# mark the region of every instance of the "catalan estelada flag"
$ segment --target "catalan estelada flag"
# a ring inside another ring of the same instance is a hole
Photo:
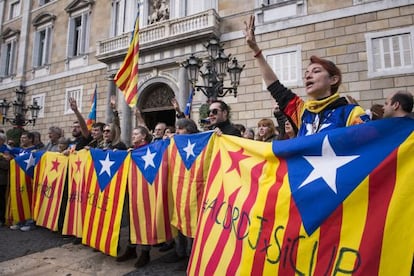
[[[365,124],[339,129],[304,137],[270,143],[252,141],[224,135],[217,138],[214,146],[211,165],[203,199],[203,204],[188,270],[188,275],[394,275],[410,275],[414,249],[414,225],[412,221],[414,214],[414,186],[411,179],[414,174],[414,120],[407,118],[394,118],[370,122]]]
[[[94,93],[92,97],[90,112],[89,113],[86,121],[88,129],[90,130],[92,127],[92,126],[96,121],[96,116],[97,98],[97,85],[95,85],[95,88]]]
[[[82,150],[73,152],[69,155],[68,166],[68,195],[65,218],[62,233],[64,235],[72,235],[79,238],[82,238],[83,225],[88,199],[88,192],[85,188],[89,187],[86,176],[86,168],[88,163],[91,167],[91,157],[90,152],[84,149]]]
[[[36,198],[34,212],[34,219],[36,220],[36,224],[54,231],[58,231],[58,223],[62,200],[67,171],[68,157],[58,152],[45,152],[37,166],[44,166],[44,173],[36,194]]]
[[[132,244],[139,244],[152,245],[167,241],[172,239],[177,231],[171,226],[172,202],[171,186],[168,185],[168,152],[167,148],[170,142],[168,139],[155,142],[139,148],[131,152],[131,166],[129,172],[128,183],[130,222],[130,239]]]
[[[130,159],[127,151],[120,150],[116,151],[106,151],[95,149],[90,149],[91,158],[91,162],[86,165],[87,185],[85,189],[87,201],[84,219],[82,238],[82,243],[97,249],[111,256],[116,256],[119,239],[120,227],[123,207],[126,189],[126,184]]]
[[[9,205],[8,210],[9,215],[11,214],[12,224],[33,218],[33,210],[34,206],[33,202],[34,198],[34,190],[33,179],[36,165],[39,161],[43,153],[44,152],[37,152],[35,153],[26,153],[16,157],[10,161],[10,187],[9,194],[10,200],[8,200]]]
[[[187,237],[195,237],[198,215],[201,209],[204,185],[210,163],[211,152],[213,143],[213,132],[210,131],[201,133],[184,135],[175,135],[171,141],[169,148],[169,178],[174,205],[171,224],[183,233]]]
[[[136,105],[138,97],[138,73],[139,51],[139,5],[136,19],[134,28],[133,35],[130,45],[124,60],[119,70],[114,78],[114,80],[118,88],[123,92],[126,102],[130,107],[134,107]]]

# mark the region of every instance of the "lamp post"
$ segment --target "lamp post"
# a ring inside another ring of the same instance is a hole
[[[33,99],[33,104],[26,107],[25,100],[26,92],[24,87],[22,86],[15,90],[16,96],[16,100],[10,104],[5,98],[0,103],[0,112],[3,118],[3,123],[8,122],[14,126],[21,127],[25,126],[32,123],[34,127],[39,112],[42,107],[38,105],[37,101]],[[12,104],[15,117],[8,117],[7,114],[9,109]],[[29,109],[31,113],[31,119],[26,119],[26,113]]]
[[[198,91],[200,91],[208,98],[208,102],[215,100],[219,97],[223,97],[228,93],[233,93],[234,97],[237,97],[237,88],[240,82],[240,75],[245,65],[240,66],[236,58],[230,59],[231,55],[227,56],[224,52],[223,46],[217,38],[213,38],[209,40],[207,45],[204,45],[208,53],[208,57],[203,60],[191,54],[190,56],[182,65],[187,71],[189,80],[194,88]],[[224,79],[228,72],[229,75],[231,87],[224,87]],[[204,85],[197,85],[199,74],[201,75]]]

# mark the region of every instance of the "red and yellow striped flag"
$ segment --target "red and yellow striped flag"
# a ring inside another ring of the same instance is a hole
[[[68,168],[69,166],[68,175],[68,197],[65,217],[62,234],[67,235],[72,235],[81,238],[82,236],[84,216],[86,209],[87,199],[88,192],[84,190],[88,187],[85,172],[86,165],[91,163],[89,151],[85,150],[81,150],[69,155]]]
[[[160,141],[138,149],[131,153],[131,166],[129,172],[128,184],[130,219],[130,239],[133,244],[139,244],[152,245],[161,243],[172,239],[176,234],[176,230],[170,225],[173,203],[172,199],[171,186],[168,185],[168,152],[165,147],[156,148],[157,145],[165,144],[165,141]],[[146,170],[153,169],[154,176],[153,181],[148,181],[146,175]],[[141,170],[138,164],[145,159],[145,169]],[[154,161],[150,161],[149,157],[157,158],[159,162]]]
[[[382,120],[295,139],[270,143],[257,142],[224,135],[216,139],[195,240],[188,270],[188,275],[336,275],[340,274],[359,275],[390,275],[394,274],[409,275],[413,258],[414,243],[412,218],[414,214],[414,187],[410,179],[414,173],[414,121],[407,118],[396,120]]]
[[[203,134],[179,135],[175,135],[169,147],[169,181],[171,184],[171,188],[174,204],[174,206],[171,224],[184,234],[185,236],[194,238],[199,214],[201,208],[204,185],[209,167],[212,147],[215,135],[210,140],[211,133],[201,133]],[[189,139],[193,139],[190,144],[193,143],[193,154],[198,143],[202,143],[201,152],[196,156],[194,156],[194,160],[187,169],[185,162],[187,156],[182,157],[178,147],[184,148],[187,147]],[[207,142],[202,142],[199,136],[208,136]]]
[[[139,6],[138,8],[138,12],[135,23],[133,35],[130,45],[124,60],[119,70],[114,78],[114,80],[118,88],[123,92],[126,103],[133,108],[136,105],[138,97],[138,73],[139,51]]]
[[[9,204],[9,211],[11,215],[12,219],[12,223],[16,223],[24,221],[33,218],[33,174],[35,163],[35,157],[32,153],[28,153],[21,156],[15,158],[10,161],[10,184],[9,197],[10,197]],[[27,173],[29,169],[32,173]]]
[[[96,150],[90,149],[92,157],[86,165],[86,185],[85,189],[87,202],[86,207],[83,228],[82,243],[99,250],[111,256],[116,256],[119,239],[120,227],[126,187],[130,158],[126,151],[108,151]],[[101,183],[100,180],[103,176],[110,180],[108,183]],[[107,155],[106,160],[102,159],[102,155]],[[96,152],[96,157],[92,152]]]
[[[68,157],[58,152],[46,152],[42,157],[37,166],[43,166],[45,172],[38,188],[34,212],[35,216],[36,224],[54,231],[58,231],[58,223],[63,193],[67,171]]]

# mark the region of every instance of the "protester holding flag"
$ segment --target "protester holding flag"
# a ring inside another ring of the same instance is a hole
[[[209,111],[209,117],[210,123],[209,128],[210,130],[214,129],[219,134],[225,134],[237,136],[241,137],[240,130],[233,126],[230,121],[230,107],[223,101],[219,100],[215,100],[210,104]]]
[[[163,261],[167,263],[171,263],[178,262],[186,258],[185,266],[186,267],[180,270],[184,270],[186,269],[188,262],[188,258],[190,255],[193,242],[193,238],[183,235],[182,231],[178,231],[178,235],[175,239],[175,245],[176,245],[174,254],[166,256]],[[199,133],[196,123],[192,119],[186,118],[182,118],[176,121],[176,135]],[[194,193],[189,193],[187,198],[188,202],[198,202],[201,200],[196,196],[200,196],[200,194]],[[173,189],[172,191],[175,206],[179,206],[176,201],[179,201],[177,194],[177,191]],[[187,209],[191,209],[188,203],[184,208]],[[197,217],[193,217],[193,221],[197,221]],[[197,216],[197,213],[192,212],[193,215]],[[189,210],[188,213],[192,213]],[[184,184],[180,183],[182,185]]]
[[[34,137],[33,133],[25,131],[21,134],[20,139],[20,148],[15,148],[11,150],[14,151],[14,156],[20,155],[24,155],[28,153],[30,153],[36,149],[35,145],[33,144],[34,138]],[[10,229],[14,230],[29,231],[34,229],[35,227],[35,223],[33,219],[26,219],[28,220],[18,222],[18,223],[10,226]],[[29,195],[29,198],[31,198],[31,195]]]
[[[59,127],[55,126],[51,126],[50,128],[49,126],[48,138],[49,136],[49,141],[42,150],[54,152],[58,152],[60,151],[59,148],[58,143],[59,145],[59,140],[63,135],[62,131]]]
[[[5,218],[6,208],[6,195],[9,184],[9,178],[10,160],[12,157],[10,153],[11,149],[8,145],[5,144],[7,138],[4,133],[0,133],[0,227],[5,224],[6,220]]]
[[[144,126],[137,126],[132,132],[132,146],[127,150],[132,151],[148,144],[152,141],[152,137],[148,129]],[[131,235],[129,235],[128,242],[127,246],[123,254],[122,254],[116,258],[116,262],[123,262],[137,257],[136,245],[131,243],[130,239],[129,239]],[[136,268],[142,267],[149,263],[150,259],[150,246],[142,246],[142,250],[140,256],[134,265]],[[129,200],[125,200],[124,210],[127,210],[128,224],[129,222],[130,215],[129,208]]]
[[[304,82],[306,87],[305,90],[310,99],[305,102],[298,96],[282,85],[268,63],[257,43],[255,37],[255,16],[250,16],[249,24],[245,22],[246,27],[244,33],[247,44],[252,51],[261,71],[264,81],[273,98],[279,103],[281,109],[288,115],[299,128],[298,136],[310,135],[319,132],[361,123],[369,120],[369,116],[365,112],[360,106],[353,104],[349,104],[345,98],[339,96],[338,89],[341,83],[342,76],[338,67],[333,62],[315,56],[311,56],[309,65],[305,72]]]

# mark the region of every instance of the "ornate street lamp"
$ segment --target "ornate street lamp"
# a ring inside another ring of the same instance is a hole
[[[35,122],[38,116],[39,111],[42,107],[38,105],[37,101],[33,99],[33,104],[28,106],[25,105],[25,100],[26,92],[23,86],[15,90],[16,96],[16,100],[10,104],[5,98],[0,103],[0,112],[3,118],[3,123],[8,122],[15,126],[22,127],[26,125],[32,123],[35,127]],[[11,105],[13,105],[14,117],[8,117],[7,114],[9,109]],[[26,119],[26,113],[29,109],[31,113],[31,119]]]
[[[240,66],[236,58],[230,59],[230,54],[228,57],[224,52],[223,45],[216,37],[209,40],[208,45],[204,45],[208,53],[208,57],[203,60],[197,57],[192,54],[182,65],[187,71],[189,80],[194,88],[198,91],[200,91],[207,97],[209,101],[215,100],[219,97],[223,97],[228,93],[233,93],[234,97],[237,97],[237,88],[240,82],[240,75],[245,65]],[[224,87],[224,78],[229,72],[231,87]],[[203,81],[204,85],[196,85],[200,74]]]

